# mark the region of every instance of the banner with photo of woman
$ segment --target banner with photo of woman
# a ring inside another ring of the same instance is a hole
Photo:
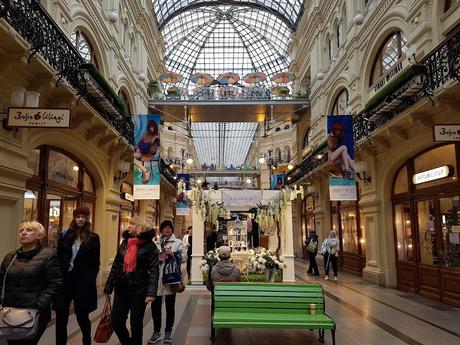
[[[160,199],[160,172],[159,168],[160,150],[160,115],[145,115],[139,114],[134,117],[134,172],[133,191],[134,199]]]
[[[329,183],[330,201],[357,200],[355,173],[354,150],[353,128],[351,115],[329,115],[327,118],[327,145],[329,169]]]

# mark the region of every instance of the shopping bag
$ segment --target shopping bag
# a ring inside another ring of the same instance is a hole
[[[107,296],[103,309],[100,322],[99,323],[94,337],[94,341],[98,343],[106,343],[109,341],[113,331],[112,325],[111,306],[110,296]]]
[[[181,254],[176,252],[173,256],[168,255],[165,261],[163,269],[163,274],[162,281],[163,285],[177,284],[181,282]]]

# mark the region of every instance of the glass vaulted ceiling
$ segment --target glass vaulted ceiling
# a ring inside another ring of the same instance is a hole
[[[264,72],[270,77],[277,72],[285,71],[289,68],[290,58],[287,47],[291,34],[295,29],[303,11],[302,1],[298,0],[257,1],[253,0],[240,1],[220,0],[153,0],[154,11],[166,45],[165,61],[166,69],[172,71],[181,73],[185,77],[181,84],[185,86],[189,84],[189,76],[196,72],[206,72],[215,77],[219,74],[225,72],[232,72],[237,73],[242,77],[247,73],[257,71]]]

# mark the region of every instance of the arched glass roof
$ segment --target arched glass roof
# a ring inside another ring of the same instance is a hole
[[[303,11],[302,1],[298,0],[284,1],[264,1],[248,0],[244,1],[218,0],[209,1],[199,0],[153,0],[154,10],[166,44],[165,64],[167,70],[181,73],[185,78],[181,85],[188,85],[191,74],[198,72],[205,72],[217,77],[220,73],[229,72],[239,73],[241,79],[246,73],[258,71],[266,73],[270,77],[277,72],[288,70],[290,59],[287,47],[291,34],[295,29]]]

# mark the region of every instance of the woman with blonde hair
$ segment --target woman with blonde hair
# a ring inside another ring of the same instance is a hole
[[[97,309],[97,294],[96,281],[100,265],[100,243],[99,236],[93,231],[90,220],[90,211],[88,207],[80,206],[73,211],[73,219],[68,229],[63,231],[58,240],[57,251],[62,273],[64,280],[64,291],[58,295],[55,303],[56,317],[56,345],[63,345],[67,344],[67,327],[71,301],[73,301],[74,311],[77,321],[82,333],[82,341],[83,345],[90,345],[92,341],[91,338],[91,322],[88,315],[93,311]]]
[[[158,264],[158,251],[153,239],[156,231],[146,225],[138,215],[129,220],[128,230],[123,232],[123,240],[119,247],[103,292],[109,297],[115,291],[112,310],[112,322],[113,328],[122,345],[141,345],[143,338],[143,321],[146,305],[154,301],[157,291],[159,273]],[[126,326],[128,314],[130,314],[131,337]]]
[[[45,231],[43,227],[40,223],[34,221],[22,223],[19,228],[18,236],[21,247],[18,249],[6,255],[0,267],[0,291],[4,295],[3,306],[6,307],[38,309],[39,313],[38,322],[38,329],[34,338],[27,340],[9,340],[7,344],[36,345],[44,332],[51,317],[51,304],[54,297],[61,289],[62,279],[55,249],[43,247],[42,240],[45,236]],[[5,291],[2,291],[2,283],[5,278]]]

